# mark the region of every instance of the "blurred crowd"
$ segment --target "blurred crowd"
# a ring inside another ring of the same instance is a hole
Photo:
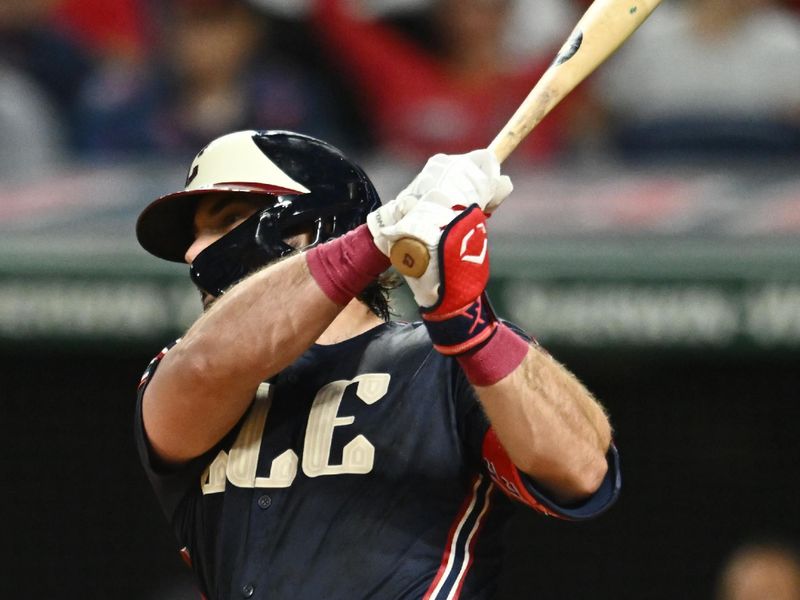
[[[715,593],[715,600],[800,600],[800,552],[793,542],[773,536],[751,539],[736,546],[724,562],[718,574]]]
[[[0,10],[0,179],[31,176],[50,167],[81,161],[99,163],[160,158],[185,161],[214,136],[242,128],[291,129],[327,139],[358,157],[383,157],[416,165],[435,152],[460,152],[488,145],[549,64],[589,1],[580,0],[122,0],[2,0]],[[800,156],[800,0],[667,0],[616,55],[559,105],[513,155],[509,163],[546,165],[588,158],[635,161],[782,160]]]

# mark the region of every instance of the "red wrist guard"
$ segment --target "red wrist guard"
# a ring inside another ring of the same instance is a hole
[[[498,382],[512,372],[521,364],[528,352],[529,344],[503,323],[499,323],[494,334],[484,346],[456,357],[467,378],[474,385],[484,387]]]
[[[325,294],[336,304],[345,305],[390,266],[390,260],[375,246],[367,226],[363,224],[342,236],[315,247],[305,253],[310,273]]]

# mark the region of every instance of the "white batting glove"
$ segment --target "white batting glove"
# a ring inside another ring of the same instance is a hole
[[[456,206],[463,208],[476,202],[485,213],[492,213],[513,190],[513,186],[509,177],[500,174],[500,165],[494,153],[487,149],[481,149],[460,155],[437,154],[430,158],[422,170],[407,187],[398,194],[398,198],[408,195],[451,207]]]
[[[399,238],[391,238],[386,236],[385,232],[398,223],[411,209],[418,201],[417,197],[409,196],[401,196],[383,205],[367,215],[367,225],[373,238],[373,241],[380,251],[388,257],[390,256],[391,244]]]
[[[399,239],[411,237],[420,241],[428,248],[429,260],[427,269],[419,278],[406,276],[406,281],[410,288],[418,305],[423,308],[434,305],[438,301],[440,282],[437,249],[444,228],[462,212],[437,203],[422,200],[415,202],[402,218],[395,223],[381,228],[377,236],[373,233],[374,240],[380,239],[387,249]],[[368,215],[368,225],[373,214]]]
[[[430,158],[423,169],[395,198],[367,216],[367,223],[376,245],[385,255],[390,256],[391,242],[405,236],[395,236],[390,240],[383,232],[385,228],[396,225],[420,200],[458,211],[475,203],[486,213],[492,213],[514,188],[509,177],[500,174],[500,165],[492,151],[481,149],[460,155],[437,154]]]

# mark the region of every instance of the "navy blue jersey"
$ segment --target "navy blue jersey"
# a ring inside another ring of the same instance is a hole
[[[501,552],[502,525],[511,514],[515,498],[548,514],[574,519],[587,518],[604,511],[615,499],[620,484],[615,451],[611,451],[609,473],[599,492],[579,507],[558,507],[510,465],[457,361],[435,352],[423,325],[392,322],[335,345],[314,345],[294,363],[260,388],[248,412],[219,444],[202,456],[173,471],[159,466],[145,440],[141,419],[141,396],[162,355],[147,368],[140,386],[136,433],[141,458],[162,506],[192,564],[203,593],[211,599],[254,598],[315,600],[489,598],[495,590]]]

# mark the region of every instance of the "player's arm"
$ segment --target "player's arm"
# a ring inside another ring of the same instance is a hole
[[[144,427],[151,445],[161,460],[176,463],[191,459],[211,448],[234,426],[247,409],[260,383],[284,369],[317,340],[349,301],[389,265],[386,257],[376,249],[366,228],[362,226],[344,236],[302,254],[298,254],[260,270],[239,283],[221,297],[195,322],[178,343],[163,358],[144,392],[142,406]]]
[[[529,345],[520,364],[495,383],[474,386],[495,433],[514,464],[550,492],[557,501],[567,504],[581,500],[597,490],[605,477],[608,467],[606,458],[611,442],[611,428],[605,411],[576,377],[539,346]],[[496,352],[507,356],[509,343],[495,349],[490,342],[482,349],[485,354]],[[469,365],[473,358],[466,356],[458,360],[464,365]],[[499,369],[489,377],[500,377],[505,370]],[[467,366],[466,370],[470,379],[474,377]]]
[[[397,223],[386,228],[377,221],[380,213],[367,219],[377,244],[388,254],[392,242],[403,237],[414,237],[428,245],[431,261],[421,278],[406,277],[436,350],[456,358],[475,389],[496,434],[515,466],[548,490],[558,501],[576,502],[598,489],[607,471],[606,455],[611,441],[611,428],[603,409],[573,375],[536,345],[531,345],[495,317],[485,293],[489,272],[485,211],[494,209],[511,190],[510,182],[499,174],[499,164],[489,151],[477,151],[460,157],[435,156],[405,193],[415,194],[419,202]],[[461,207],[471,204],[470,208],[461,212]]]

